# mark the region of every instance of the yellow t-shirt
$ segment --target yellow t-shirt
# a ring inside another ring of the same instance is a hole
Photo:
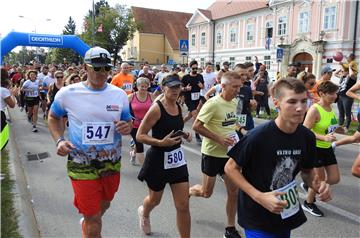
[[[197,117],[197,119],[204,123],[204,127],[206,128],[215,134],[223,136],[229,136],[235,134],[235,125],[237,121],[236,110],[237,104],[237,100],[227,101],[223,99],[219,94],[206,102],[201,109]],[[228,148],[221,145],[208,138],[204,137],[202,142],[201,151],[203,154],[215,157],[224,158],[228,158],[227,154]]]

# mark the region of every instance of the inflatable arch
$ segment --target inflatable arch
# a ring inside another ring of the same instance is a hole
[[[64,48],[71,48],[83,57],[87,51],[90,47],[85,43],[78,37],[74,35],[51,35],[45,34],[25,33],[17,32],[13,31],[0,40],[0,46],[1,50],[0,57],[0,65],[2,65],[2,61],[4,56],[17,46],[30,46],[43,47]]]

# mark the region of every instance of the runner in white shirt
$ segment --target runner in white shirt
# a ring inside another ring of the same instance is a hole
[[[131,128],[131,118],[128,99],[125,91],[113,85],[106,83],[108,73],[112,68],[110,55],[108,51],[99,47],[93,47],[86,52],[84,59],[88,77],[86,81],[73,84],[61,88],[57,94],[50,110],[48,122],[52,137],[56,140],[57,154],[61,156],[68,156],[67,166],[75,196],[74,204],[84,217],[81,221],[83,237],[101,237],[101,231],[102,217],[108,208],[118,189],[120,182],[122,136],[130,134]],[[64,138],[64,129],[61,118],[67,114],[69,120],[68,135],[69,139]],[[117,155],[114,159],[110,155]]]
[[[39,95],[39,81],[37,78],[37,71],[33,70],[29,70],[27,74],[27,79],[22,86],[21,89],[25,94],[25,102],[28,112],[27,110],[28,116],[28,121],[33,124],[32,125],[32,132],[36,132],[38,131],[36,127],[38,117]]]

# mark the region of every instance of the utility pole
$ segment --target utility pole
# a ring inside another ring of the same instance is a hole
[[[92,2],[92,7],[93,11],[92,16],[92,26],[93,24],[92,31],[92,44],[93,48],[95,45],[95,41],[94,43],[95,39],[94,40],[95,36],[95,7],[94,0]]]

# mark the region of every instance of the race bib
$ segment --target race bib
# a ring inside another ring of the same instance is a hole
[[[131,83],[124,83],[123,88],[124,91],[127,91],[130,92],[128,91],[132,92],[133,88],[133,84]]]
[[[228,135],[228,136],[232,138],[234,141],[234,145],[240,140],[238,134],[235,132],[232,133]],[[230,151],[230,149],[234,146],[228,146],[228,151]]]
[[[337,125],[330,125],[328,128],[328,133],[336,132],[334,131],[340,126],[336,124]]]
[[[87,145],[93,145],[110,144],[114,142],[114,123],[112,122],[85,122],[84,124],[83,122],[82,135],[82,144]]]
[[[198,92],[193,92],[195,93],[191,93],[191,99],[192,101],[199,100],[200,96],[200,93]]]
[[[296,181],[292,181],[292,182],[283,187],[276,190],[277,191],[284,192],[286,193],[278,197],[279,199],[285,201],[283,200],[287,201],[288,205],[283,210],[280,214],[282,219],[285,219],[296,214],[299,210],[299,197],[297,189],[297,185]]]
[[[237,115],[238,119],[238,124],[241,126],[239,127],[244,127],[246,126],[247,116],[246,114],[239,114],[241,115]]]
[[[181,147],[179,147],[179,148],[169,152],[164,152],[164,169],[170,169],[180,167],[186,164],[186,161],[184,157],[184,153]]]
[[[29,91],[28,94],[29,97],[37,97],[38,95],[38,90],[31,90],[33,91]]]

